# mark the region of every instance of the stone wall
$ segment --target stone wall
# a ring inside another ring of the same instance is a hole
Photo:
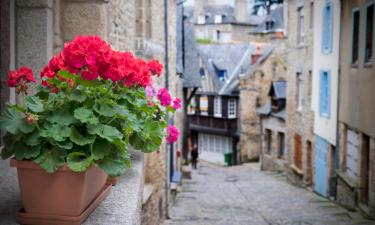
[[[288,15],[289,13],[288,25],[289,29],[288,34],[288,51],[287,82],[288,86],[287,91],[287,130],[286,134],[287,146],[287,160],[290,166],[287,172],[289,181],[297,185],[311,185],[312,181],[308,174],[313,168],[307,166],[310,165],[314,165],[311,163],[307,163],[307,159],[311,159],[313,162],[313,155],[310,157],[307,156],[307,143],[313,143],[313,112],[311,109],[311,97],[312,79],[311,75],[312,65],[312,54],[313,50],[312,41],[312,30],[309,25],[311,17],[310,14],[310,1],[306,0],[300,1],[294,0],[288,2]],[[300,135],[302,138],[302,175],[300,172],[293,169],[294,161],[294,138],[296,134]],[[304,34],[304,43],[298,43],[297,33],[298,21],[298,8],[303,6],[304,20],[304,25],[305,29]],[[302,104],[301,108],[297,110],[297,93],[298,89],[297,84],[297,73],[301,73],[301,79],[303,83]]]

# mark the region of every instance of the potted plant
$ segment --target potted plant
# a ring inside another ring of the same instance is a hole
[[[4,147],[1,153],[3,159],[11,158],[11,165],[17,168],[20,188],[24,208],[19,213],[20,222],[27,224],[80,224],[108,193],[111,185],[106,185],[107,175],[114,177],[120,176],[131,164],[131,156],[128,151],[128,145],[147,153],[157,150],[166,136],[168,143],[176,142],[178,131],[174,126],[166,124],[168,115],[181,107],[179,98],[173,100],[166,89],[155,90],[152,83],[153,76],[160,76],[163,66],[154,59],[148,62],[134,57],[131,53],[115,51],[104,41],[95,36],[78,36],[72,42],[66,44],[60,54],[53,57],[40,73],[40,83],[36,87],[33,94],[28,94],[28,84],[36,82],[31,69],[24,67],[8,73],[8,83],[10,87],[15,87],[18,94],[24,96],[22,104],[15,105],[9,104],[0,117],[0,128],[7,132],[3,139]]]

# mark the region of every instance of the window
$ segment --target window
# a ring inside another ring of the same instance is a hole
[[[205,24],[205,15],[199,15],[198,18],[197,23],[200,24]]]
[[[279,158],[283,159],[285,154],[285,137],[284,133],[279,132],[278,135],[278,158]]]
[[[352,20],[352,41],[351,58],[351,62],[353,65],[357,65],[358,64],[359,48],[359,35],[360,17],[360,13],[359,9],[355,9],[354,11],[353,9]]]
[[[220,80],[224,81],[227,77],[227,71],[225,70],[220,70],[218,71],[218,75],[220,79]]]
[[[215,40],[218,41],[220,41],[221,38],[221,34],[220,30],[216,30],[215,36]]]
[[[200,68],[199,71],[200,77],[204,78],[205,76],[205,72],[204,68]]]
[[[312,72],[310,69],[308,72],[308,88],[307,92],[308,96],[307,95],[308,99],[308,105],[309,107],[311,103],[312,93]]]
[[[300,111],[302,110],[303,106],[303,84],[302,73],[297,73],[297,78],[296,87],[297,85],[296,91],[297,89],[296,94],[297,110]]]
[[[309,26],[310,24],[310,29],[313,29],[314,19],[314,0],[311,0],[310,5],[310,22]]]
[[[331,2],[327,2],[324,7],[323,12],[323,21],[322,30],[323,28],[322,35],[322,53],[325,54],[330,54],[332,51],[332,29],[333,21],[332,4]]]
[[[330,117],[330,71],[325,70],[321,70],[320,73],[319,101],[319,111],[321,116],[328,118]]]
[[[236,99],[232,98],[230,100],[229,98],[228,105],[228,118],[236,118]]]
[[[267,21],[266,24],[266,30],[270,30],[274,29],[274,22],[272,21]]]
[[[190,102],[188,106],[188,111],[187,113],[191,115],[194,114],[195,114],[196,105],[195,98],[193,97]]]
[[[297,30],[298,28],[297,36],[298,34],[297,39],[297,44],[299,45],[303,45],[304,41],[304,34],[305,36],[304,31],[305,33],[304,28],[304,18],[303,7],[299,7],[298,10],[298,25]]]
[[[208,115],[208,97],[206,96],[201,96],[200,99],[200,114],[203,115]]]
[[[265,129],[265,136],[266,148],[266,152],[267,154],[271,154],[272,150],[272,131],[268,129]]]
[[[296,134],[294,138],[294,164],[297,169],[302,170],[302,143],[301,139],[302,139],[300,135]]]
[[[372,59],[373,40],[374,28],[374,4],[370,4],[372,5],[367,6],[366,11],[366,26],[365,53],[365,63],[370,63]]]
[[[364,134],[362,136],[361,157],[361,161],[360,166],[361,166],[360,171],[361,176],[360,177],[360,187],[361,185],[360,192],[359,201],[363,204],[368,206],[369,202],[370,178],[370,149],[370,137]]]
[[[222,117],[222,100],[220,96],[216,96],[214,99],[214,116],[217,117]]]
[[[355,181],[356,181],[359,174],[358,168],[359,158],[359,150],[360,146],[359,141],[359,133],[349,128],[346,131],[346,166],[345,171],[346,169],[346,174]]]
[[[215,15],[214,20],[215,23],[218,24],[222,23],[223,16],[221,15]]]

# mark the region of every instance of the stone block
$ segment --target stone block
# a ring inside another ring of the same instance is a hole
[[[17,0],[16,2],[18,7],[30,7],[47,8],[51,8],[53,4],[53,1],[49,0]]]

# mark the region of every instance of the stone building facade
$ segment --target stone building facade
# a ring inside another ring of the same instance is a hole
[[[285,62],[280,60],[276,46],[267,44],[255,43],[261,48],[268,48],[266,55],[262,55],[263,59],[259,63],[253,71],[252,69],[249,73],[240,75],[239,89],[240,91],[240,108],[239,110],[240,114],[239,118],[240,130],[240,141],[241,157],[242,161],[257,161],[259,158],[261,146],[260,140],[261,140],[260,118],[257,114],[257,108],[266,104],[269,100],[268,91],[269,93],[269,88],[272,82],[281,79],[286,79],[286,71]]]
[[[337,192],[337,201],[345,206],[349,208],[358,208],[367,213],[373,218],[375,218],[375,123],[374,117],[375,113],[375,103],[373,99],[375,92],[373,87],[375,83],[374,54],[374,1],[357,0],[353,1],[345,0],[341,1],[342,7],[341,19],[340,54],[339,108],[339,166]]]
[[[288,2],[289,26],[288,37],[288,70],[287,81],[288,85],[287,92],[287,117],[286,122],[287,130],[286,134],[287,146],[287,161],[289,165],[286,167],[287,177],[290,182],[300,186],[310,186],[312,182],[313,166],[312,167],[313,157],[312,151],[313,131],[313,127],[314,115],[311,106],[312,74],[312,54],[313,50],[312,41],[312,15],[311,17],[313,3],[309,0],[294,0]]]
[[[155,58],[165,65],[164,75],[156,80],[157,87],[163,87],[167,85],[172,95],[181,98],[181,87],[180,80],[176,73],[175,65],[176,45],[176,0],[168,1],[168,17],[165,24],[165,1],[161,0],[154,1],[146,0],[123,1],[119,0],[99,0],[95,1],[85,0],[6,0],[1,2],[1,53],[1,110],[5,102],[17,100],[13,91],[6,87],[6,74],[9,69],[13,69],[23,65],[31,67],[37,74],[53,55],[61,50],[63,44],[78,35],[97,35],[109,42],[114,49],[124,51],[132,51],[138,56],[146,59]],[[181,140],[172,146],[164,144],[159,151],[145,156],[144,172],[145,176],[145,183],[153,186],[152,192],[143,206],[144,214],[142,218],[143,224],[157,224],[165,218],[167,213],[169,181],[169,168],[178,169],[175,164],[169,165],[169,158],[176,155],[174,151],[181,148]],[[169,121],[181,128],[183,113],[179,113]],[[16,173],[11,176],[7,175],[5,179],[11,179],[16,186]],[[0,161],[7,168],[8,161]],[[168,32],[166,36],[165,27],[167,23]]]

